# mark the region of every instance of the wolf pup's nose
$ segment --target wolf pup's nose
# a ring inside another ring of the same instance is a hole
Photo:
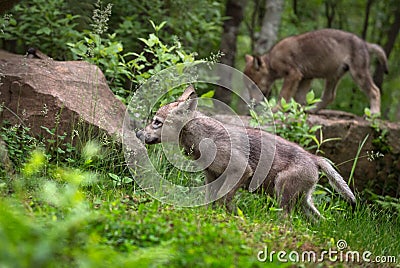
[[[143,141],[144,139],[143,130],[139,130],[136,134],[136,136],[139,140]]]

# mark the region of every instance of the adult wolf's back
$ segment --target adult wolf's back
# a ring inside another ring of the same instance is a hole
[[[380,89],[374,84],[369,70],[370,60],[370,53],[374,53],[383,66],[386,74],[388,70],[386,54],[379,45],[369,43],[351,33],[334,29],[323,29],[285,38],[278,43],[266,54],[257,58],[246,54],[246,65],[244,73],[252,79],[267,98],[270,93],[271,86],[276,79],[285,78],[280,96],[288,100],[293,97],[300,103],[305,103],[305,98],[313,78],[319,78],[326,79],[325,89],[320,102],[316,107],[315,112],[326,107],[335,98],[337,85],[342,76],[348,71],[356,83],[369,96],[371,112],[375,114],[380,113]],[[249,86],[250,94],[257,101],[261,101],[260,96],[253,93]]]

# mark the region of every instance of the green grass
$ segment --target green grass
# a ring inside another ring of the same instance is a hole
[[[15,174],[0,174],[0,267],[206,267],[269,267],[293,265],[279,261],[276,252],[283,251],[287,253],[313,251],[320,255],[324,250],[337,250],[336,242],[344,238],[348,246],[345,250],[364,252],[368,250],[375,256],[395,256],[399,259],[400,246],[398,242],[400,234],[399,210],[389,204],[397,201],[376,197],[377,203],[361,199],[355,211],[351,212],[347,204],[328,188],[318,187],[314,196],[319,209],[326,219],[318,222],[310,222],[303,215],[300,209],[296,209],[289,218],[285,218],[273,198],[262,194],[251,194],[241,189],[234,199],[239,208],[238,215],[229,214],[221,207],[214,208],[206,207],[183,208],[164,204],[152,198],[135,184],[125,164],[121,146],[109,139],[91,139],[81,140],[73,146],[62,139],[60,143],[63,147],[41,149],[33,151],[31,146],[24,146],[25,142],[32,145],[32,141],[25,131],[21,136],[4,132],[5,138],[14,137],[13,143],[8,144],[11,159],[15,165]],[[193,173],[183,172],[173,167],[162,152],[161,145],[148,147],[150,158],[157,171],[173,183],[185,186],[200,186],[205,178],[201,172]],[[355,263],[333,262],[326,258],[324,262],[314,265],[347,267]],[[273,258],[264,263],[258,260],[257,256],[266,250],[275,252]]]
[[[400,236],[400,220],[398,212],[361,201],[353,213],[346,204],[327,188],[319,187],[314,195],[319,209],[326,219],[316,222],[307,221],[298,208],[289,218],[284,218],[274,199],[268,196],[240,191],[235,199],[240,209],[238,215],[229,214],[222,208],[199,207],[193,208],[183,208],[167,205],[154,200],[133,183],[126,180],[117,181],[107,174],[111,173],[120,178],[127,176],[119,165],[110,165],[106,169],[104,154],[115,159],[120,159],[116,149],[114,154],[105,149],[98,150],[84,147],[82,159],[76,156],[78,167],[60,164],[56,165],[49,163],[38,164],[40,157],[34,155],[29,159],[20,173],[13,175],[12,179],[2,178],[0,183],[0,267],[7,267],[205,267],[271,267],[291,264],[279,262],[276,253],[272,262],[261,262],[256,258],[261,250],[295,252],[314,251],[318,254],[325,250],[337,250],[336,241],[344,239],[348,246],[345,250],[364,252],[371,251],[373,256],[384,255],[395,255],[399,261],[400,245],[397,240]],[[176,182],[190,179],[189,175],[175,170],[165,161],[160,161],[161,154],[156,149],[150,156],[158,165],[158,169],[170,177],[177,177]],[[323,266],[351,267],[355,263],[332,262],[326,258]],[[24,172],[29,164],[36,163],[28,173]],[[91,158],[90,149],[98,154],[97,158]],[[195,180],[201,179],[202,174],[195,174]],[[102,168],[93,168],[100,163]]]

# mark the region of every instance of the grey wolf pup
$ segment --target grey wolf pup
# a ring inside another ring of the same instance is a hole
[[[379,61],[383,65],[385,73],[388,73],[387,60],[384,50],[378,45],[369,43],[351,33],[333,29],[322,29],[285,38],[272,47],[268,53],[259,57],[245,55],[246,63],[244,73],[254,81],[266,97],[270,96],[271,86],[275,80],[280,78],[284,79],[280,97],[288,101],[293,96],[297,102],[302,104],[306,102],[305,96],[309,90],[312,78],[321,78],[326,80],[325,87],[321,100],[313,112],[323,109],[334,100],[338,82],[345,73],[349,70],[353,79],[369,98],[371,113],[380,114],[380,91],[373,81],[369,70],[370,60],[370,53],[375,53]],[[250,95],[257,102],[263,100],[261,94],[256,95],[255,90],[248,86]]]
[[[302,199],[302,206],[307,216],[314,219],[320,217],[320,213],[313,204],[312,194],[319,177],[319,170],[325,172],[331,185],[353,206],[356,202],[355,197],[344,180],[326,159],[312,154],[306,151],[298,145],[279,137],[256,128],[244,127],[222,123],[197,111],[197,100],[194,88],[189,86],[178,100],[161,107],[156,113],[151,123],[136,133],[136,136],[147,144],[176,141],[183,148],[185,152],[200,164],[204,165],[207,187],[207,198],[212,201],[214,200],[225,205],[228,211],[235,211],[231,201],[237,190],[243,186],[249,187],[255,178],[265,193],[276,194],[280,207],[285,211],[285,215],[291,211],[294,204],[298,199]]]

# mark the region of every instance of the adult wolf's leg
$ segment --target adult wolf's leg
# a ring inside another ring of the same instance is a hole
[[[297,102],[303,105],[306,105],[306,96],[310,88],[310,87],[312,80],[313,79],[304,79],[299,83],[298,87],[295,97],[296,102]]]

